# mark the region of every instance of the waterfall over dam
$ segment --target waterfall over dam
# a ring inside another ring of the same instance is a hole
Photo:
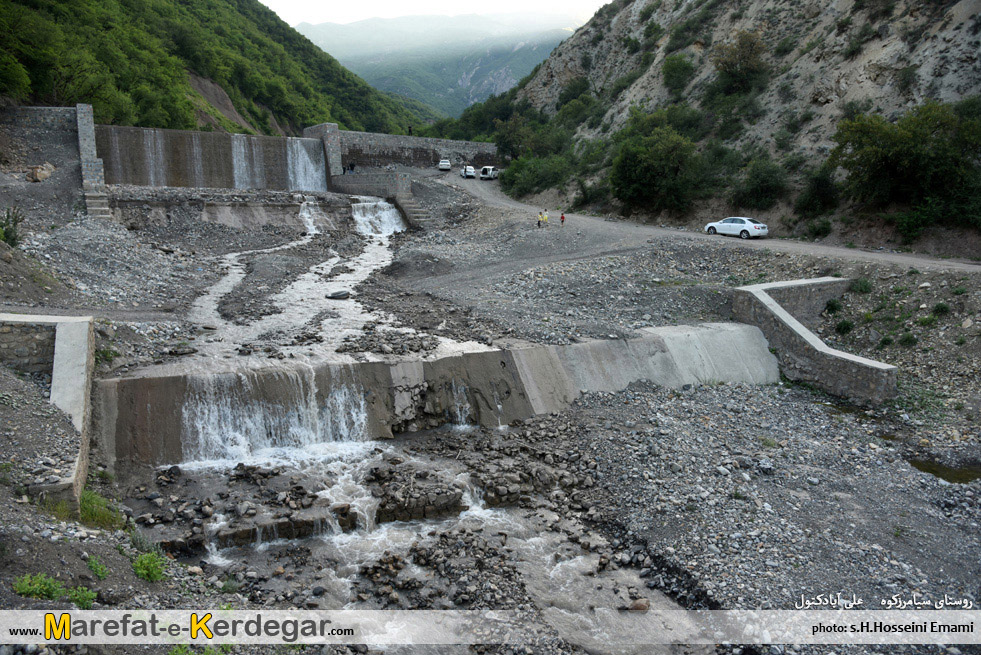
[[[157,187],[166,186],[178,187],[248,189],[324,192],[328,191],[328,173],[323,142],[316,138],[271,137],[205,132],[96,125],[96,146],[105,163],[105,178],[107,183]]]
[[[389,438],[396,432],[426,428],[463,420],[493,428],[538,414],[563,410],[584,392],[614,392],[642,379],[673,388],[707,382],[775,383],[779,378],[777,363],[758,328],[735,323],[643,329],[637,339],[594,341],[563,346],[547,346],[515,342],[498,349],[464,353],[436,359],[407,361],[340,362],[328,359],[245,365],[226,372],[156,368],[127,377],[98,380],[94,393],[95,435],[109,461],[132,473],[140,468],[249,455],[278,448]]]

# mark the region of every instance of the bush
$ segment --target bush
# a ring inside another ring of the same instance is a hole
[[[585,77],[580,77],[572,80],[563,88],[558,97],[558,106],[560,107],[581,96],[589,93],[590,89],[589,80]]]
[[[99,560],[99,558],[95,556],[91,556],[87,562],[87,566],[91,572],[95,575],[97,579],[102,580],[108,576],[109,571],[107,566]]]
[[[828,300],[825,308],[828,314],[834,314],[841,310],[841,302],[837,299],[832,298]]]
[[[139,555],[132,563],[133,570],[137,577],[150,582],[155,582],[161,580],[165,577],[166,560],[164,556],[154,552],[147,552]]]
[[[899,340],[899,344],[905,347],[911,347],[917,344],[918,340],[916,336],[911,333],[907,332],[900,336]]]
[[[837,207],[840,201],[838,184],[834,180],[832,167],[823,166],[807,176],[804,188],[795,201],[794,208],[796,214],[803,217],[814,217],[829,213]]]
[[[665,85],[670,91],[676,95],[680,95],[684,90],[695,74],[696,68],[684,55],[680,54],[666,56],[661,67]]]
[[[844,335],[850,333],[854,327],[852,321],[844,319],[837,323],[835,327],[835,331],[840,335]]]
[[[608,91],[609,96],[611,100],[615,99],[625,90],[630,87],[633,83],[637,81],[643,72],[641,69],[637,69],[620,77],[613,82]]]
[[[64,596],[65,590],[61,582],[54,579],[43,573],[27,574],[15,580],[13,584],[13,589],[15,593],[21,596],[39,599],[56,600]]]
[[[943,302],[939,302],[934,305],[932,310],[932,314],[936,316],[944,316],[949,314],[951,310],[950,306]]]
[[[500,175],[502,189],[511,195],[518,197],[534,193],[563,184],[569,177],[572,172],[572,167],[567,157],[556,155],[552,155],[543,158],[539,157],[523,156],[511,163]]]
[[[821,239],[831,234],[833,229],[831,222],[827,219],[813,220],[807,224],[806,231],[807,236],[813,240]]]
[[[615,196],[631,208],[643,207],[650,211],[672,210],[685,211],[696,196],[702,177],[700,160],[693,143],[670,127],[653,128],[650,136],[633,136],[622,142],[614,159],[610,175],[611,189]]]
[[[955,105],[943,104],[931,101],[910,111],[893,124],[876,115],[858,115],[854,119],[841,121],[833,138],[836,144],[829,162],[846,170],[845,189],[849,196],[876,206],[895,204],[909,206],[909,210],[896,213],[893,217],[900,233],[908,240],[914,239],[929,226],[944,222],[981,227],[981,117],[972,110],[974,98]]]
[[[16,207],[12,207],[5,210],[0,216],[0,240],[12,247],[17,247],[20,242],[19,227],[24,219],[24,215],[20,209]]]
[[[908,66],[899,70],[896,77],[897,85],[901,93],[906,94],[912,89],[917,79],[917,66]]]
[[[739,207],[745,207],[755,209],[769,209],[786,193],[787,185],[786,175],[782,167],[773,161],[767,155],[753,159],[745,170],[742,180],[735,187],[732,198],[733,204]]]
[[[120,512],[110,505],[108,500],[97,493],[88,489],[84,489],[79,497],[80,516],[81,522],[86,525],[107,530],[113,530],[120,529],[125,526],[125,519]]]
[[[864,277],[860,277],[852,280],[849,286],[849,291],[856,293],[869,294],[872,290],[872,285],[869,279]]]
[[[774,49],[774,54],[779,57],[785,56],[794,50],[796,39],[792,36],[788,36],[781,40]]]
[[[718,46],[711,60],[718,72],[720,85],[728,93],[736,93],[745,92],[765,86],[770,66],[765,62],[766,46],[758,33],[745,31],[740,31],[733,42]]]
[[[958,286],[953,289],[952,292],[955,295],[963,295],[967,293],[967,291],[966,287],[962,286]]]
[[[931,315],[920,317],[917,321],[918,324],[923,327],[931,327],[937,323],[937,316],[932,314]]]
[[[639,15],[639,19],[641,22],[645,22],[649,20],[649,19],[660,5],[660,0],[654,0],[643,7]]]
[[[91,609],[93,603],[97,597],[97,593],[83,586],[77,586],[67,591],[66,597],[80,609],[84,610]]]

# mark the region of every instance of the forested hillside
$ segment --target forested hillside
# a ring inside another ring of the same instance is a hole
[[[399,133],[431,115],[421,103],[378,92],[290,27],[257,0],[71,0],[0,0],[0,96],[24,103],[70,105],[79,102],[92,103],[99,123],[192,129],[198,127],[269,133],[296,133],[308,125],[330,121],[349,129]]]
[[[740,213],[764,218],[778,233],[820,238],[833,234],[845,243],[874,231],[909,243],[936,226],[981,228],[981,67],[981,13],[973,0],[847,0],[839,3],[699,0],[617,0],[605,6],[512,91],[465,110],[459,121],[438,121],[431,133],[452,138],[493,139],[513,163],[501,176],[502,185],[516,196],[556,189],[569,202],[699,224],[708,218]]]

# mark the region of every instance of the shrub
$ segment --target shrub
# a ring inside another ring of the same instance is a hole
[[[742,180],[735,187],[732,199],[735,206],[756,209],[767,209],[771,207],[786,193],[787,185],[786,175],[782,167],[773,161],[767,155],[752,160],[745,170]]]
[[[82,523],[89,526],[109,530],[120,529],[125,526],[125,519],[120,512],[110,505],[108,500],[92,490],[84,489],[79,497],[80,518]]]
[[[646,25],[644,30],[645,44],[653,45],[658,40],[659,40],[664,33],[664,29],[658,22],[651,22]]]
[[[765,85],[769,67],[765,62],[766,46],[758,33],[745,31],[740,31],[733,42],[718,46],[712,57],[712,61],[719,74],[719,81],[723,89],[728,93],[736,93],[749,91],[755,88],[761,88]]]
[[[641,47],[641,43],[637,38],[633,37],[623,37],[623,44],[628,52],[628,53],[633,54],[639,51]]]
[[[662,67],[662,71],[665,85],[673,94],[680,95],[695,74],[696,68],[683,54],[675,54],[665,57]]]
[[[695,197],[702,177],[700,161],[693,143],[669,127],[659,127],[652,130],[650,136],[633,136],[622,142],[614,159],[610,175],[611,191],[629,207],[635,208],[643,206],[651,211],[670,210],[682,211],[688,208]]]
[[[939,302],[934,305],[932,311],[933,315],[938,316],[944,316],[950,313],[951,310],[949,305],[943,302]]]
[[[108,576],[109,571],[107,566],[99,560],[99,558],[95,556],[91,556],[87,561],[87,566],[91,572],[95,575],[97,579],[102,580]]]
[[[953,295],[964,295],[967,291],[966,287],[962,286],[957,286],[959,287],[955,287],[952,291]]]
[[[832,298],[828,300],[825,308],[828,314],[834,314],[838,312],[841,308],[841,302],[837,299]]]
[[[836,323],[835,330],[838,334],[843,335],[847,334],[851,332],[853,328],[853,324],[850,320],[844,319]]]
[[[12,247],[17,247],[20,242],[19,227],[24,219],[22,211],[17,207],[13,207],[5,210],[0,216],[0,240]]]
[[[637,69],[620,77],[614,81],[608,91],[610,99],[615,99],[625,90],[630,87],[633,83],[637,81],[643,72],[641,69]]]
[[[900,336],[898,343],[905,347],[912,347],[918,343],[918,339],[911,333],[907,332]]]
[[[543,158],[539,157],[524,156],[512,162],[500,175],[501,186],[507,193],[518,197],[541,191],[545,189],[563,184],[569,177],[572,172],[572,167],[567,157],[556,155],[552,155]]]
[[[83,586],[78,586],[71,589],[66,592],[66,597],[80,609],[86,610],[91,609],[93,602],[97,597],[97,593]]]
[[[584,71],[589,71],[592,67],[593,62],[591,54],[588,52],[584,52],[581,57],[580,63]]]
[[[898,87],[901,93],[905,94],[909,92],[915,84],[917,77],[917,66],[908,66],[898,70],[896,78]]]
[[[794,205],[795,214],[805,217],[814,217],[829,213],[839,205],[839,188],[834,179],[832,167],[823,166],[807,176],[804,188],[797,198]]]
[[[920,326],[927,327],[931,327],[937,323],[937,316],[932,314],[930,315],[921,317],[916,321]]]
[[[660,0],[655,0],[642,7],[644,8],[640,11],[639,18],[641,22],[646,22],[653,14],[660,5]]]
[[[794,50],[796,39],[792,36],[788,36],[781,40],[774,49],[774,54],[779,57],[785,56]]]
[[[807,236],[813,240],[821,239],[831,234],[833,229],[830,220],[825,219],[811,221],[807,224],[806,231]]]
[[[561,106],[585,94],[589,93],[590,89],[589,80],[585,77],[580,77],[572,80],[563,88],[558,97],[558,106]]]
[[[900,233],[908,240],[914,239],[926,228],[939,222],[952,222],[981,227],[981,119],[963,103],[951,105],[931,101],[910,111],[893,125],[880,116],[861,115],[840,122],[833,139],[836,143],[830,162],[846,170],[845,190],[850,197],[879,206],[897,204],[909,206],[909,211],[896,213],[893,217]]]
[[[132,563],[133,570],[137,577],[150,582],[155,582],[164,578],[166,562],[165,557],[155,552],[147,552],[139,555]]]
[[[849,286],[849,291],[857,293],[867,294],[872,291],[872,285],[869,279],[864,277],[860,277],[852,280]]]
[[[27,574],[15,580],[13,584],[13,589],[15,593],[21,596],[39,599],[56,600],[64,596],[65,590],[61,582],[54,579],[43,573]]]
[[[893,343],[893,339],[889,336],[885,336],[880,339],[878,346],[879,349],[885,348]]]

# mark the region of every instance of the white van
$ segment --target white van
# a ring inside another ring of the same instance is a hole
[[[499,176],[499,170],[494,166],[485,166],[481,169],[480,176],[480,180],[497,179]]]

